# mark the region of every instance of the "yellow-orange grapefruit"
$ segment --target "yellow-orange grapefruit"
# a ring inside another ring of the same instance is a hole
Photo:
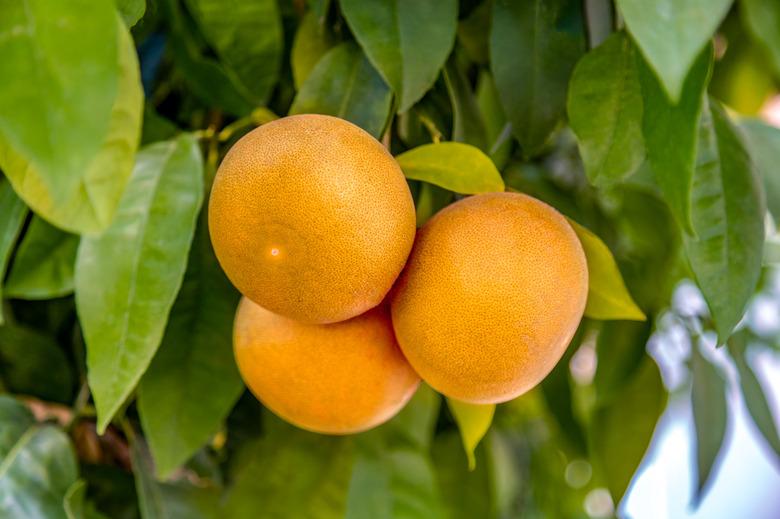
[[[392,296],[392,317],[397,339],[406,357],[423,380],[447,396],[472,403],[498,403],[517,397],[539,383],[558,362],[575,332],[585,309],[588,286],[586,259],[577,236],[564,217],[551,207],[531,197],[515,193],[497,193],[469,197],[447,207],[434,216],[419,232],[407,265]]]
[[[395,160],[377,140],[357,126],[338,118],[320,115],[297,115],[280,119],[253,130],[237,142],[226,155],[216,175],[209,202],[209,231],[216,255],[227,276],[244,295],[273,312],[305,322],[316,323],[336,322],[359,315],[382,301],[403,267],[414,240],[415,220],[413,201],[404,177]]]
[[[234,326],[234,353],[242,377],[249,388],[262,403],[281,418],[301,428],[320,433],[345,434],[363,431],[378,425],[393,417],[413,395],[419,383],[419,378],[403,356],[396,342],[387,308],[384,304],[348,321],[325,325],[306,324],[274,314],[244,297],[239,305]]]

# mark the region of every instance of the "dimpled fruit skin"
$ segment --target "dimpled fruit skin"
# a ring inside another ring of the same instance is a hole
[[[515,193],[496,193],[466,198],[443,209],[420,230],[411,255],[392,297],[392,317],[397,337],[403,351],[421,378],[446,396],[473,403],[499,403],[515,398],[533,387],[549,373],[564,353],[583,315],[588,291],[588,274],[585,256],[578,238],[564,217],[548,205],[528,196]]]
[[[415,231],[414,204],[403,174],[394,159],[378,141],[357,126],[338,118],[319,115],[297,115],[283,118],[255,129],[238,141],[226,155],[216,175],[209,202],[209,230],[216,255],[227,276],[244,295],[276,313],[305,322],[322,323],[341,321],[362,313],[381,302],[402,269],[413,243]]]
[[[265,406],[290,423],[314,432],[334,434],[345,434],[363,431],[378,425],[393,417],[411,398],[419,384],[419,378],[403,356],[396,342],[386,304],[347,321],[325,325],[304,324],[272,313],[244,297],[239,305],[234,325],[234,352],[241,375],[248,387]]]

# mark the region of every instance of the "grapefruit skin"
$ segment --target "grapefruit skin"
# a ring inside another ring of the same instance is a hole
[[[419,378],[401,353],[394,336],[387,307],[383,305],[348,321],[324,325],[304,324],[275,314],[243,297],[238,308],[234,326],[234,354],[242,377],[249,388],[262,403],[281,418],[303,429],[325,434],[348,434],[364,431],[385,422],[397,414],[413,395],[419,384]]]
[[[415,215],[413,201],[403,174],[394,159],[378,141],[357,126],[338,118],[320,115],[297,115],[280,119],[257,128],[240,139],[226,155],[215,177],[209,203],[209,229],[216,256],[231,282],[247,297],[274,312],[303,322],[326,323],[348,319],[380,304],[402,269],[413,244],[415,229]]]
[[[575,332],[584,312],[588,288],[588,274],[585,256],[577,236],[564,217],[551,207],[529,196],[515,193],[497,193],[469,197],[444,208],[419,231],[412,253],[392,296],[392,318],[397,338],[406,357],[422,379],[447,396],[471,403],[499,403],[515,398],[538,384],[559,361]]]

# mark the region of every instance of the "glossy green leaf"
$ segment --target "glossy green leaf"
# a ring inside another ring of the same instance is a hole
[[[57,68],[44,73],[45,67],[35,67],[35,73],[21,69],[11,72],[0,71],[1,76],[24,78],[13,95],[0,92],[1,101],[24,107],[25,115],[34,118],[23,123],[26,144],[0,134],[0,164],[19,195],[37,213],[59,227],[75,232],[98,232],[107,227],[111,221],[131,170],[141,126],[142,94],[136,53],[132,40],[123,23],[118,20],[110,3],[100,2],[99,6],[108,5],[112,18],[103,22],[101,15],[86,17],[74,14],[85,9],[99,13],[104,7],[73,8],[70,1],[56,4],[72,12],[63,19],[91,20],[114,27],[105,37],[111,36],[117,43],[91,40],[106,30],[80,26],[81,22],[72,24],[61,23],[62,27],[75,28],[75,34],[52,29],[48,31],[51,41],[46,41],[46,48],[53,46],[67,51],[70,58],[60,60],[54,55],[47,57],[47,63],[57,63]],[[100,53],[111,51],[111,59],[107,63],[91,61],[95,50],[79,51],[81,43],[100,48]],[[55,78],[29,80],[39,74],[56,74],[57,87],[47,84]],[[100,71],[100,77],[93,76],[96,72],[81,71],[81,66]],[[59,135],[56,146],[49,141],[49,135]],[[47,18],[56,12],[43,6]],[[5,110],[0,103],[0,109],[11,116],[13,110]],[[39,26],[37,33],[44,34],[47,30]],[[76,48],[69,48],[76,41],[80,42]],[[68,38],[65,44],[58,38]],[[33,86],[43,86],[40,92]],[[39,94],[46,99],[35,99]],[[3,64],[13,61],[5,58]]]
[[[236,2],[226,6],[221,0],[186,0],[186,4],[219,57],[222,64],[235,76],[256,105],[265,104],[278,78],[282,55],[283,39],[280,15],[276,0],[254,0],[246,2]]]
[[[77,468],[76,459],[68,436],[55,426],[35,424],[31,414],[21,404],[6,396],[0,396],[0,517],[34,519],[68,519],[62,502],[67,491],[77,478]]]
[[[310,10],[304,16],[296,32],[293,42],[290,59],[295,87],[299,89],[317,63],[335,44],[335,39],[329,28],[320,23],[316,11]]]
[[[616,33],[594,50],[586,54],[577,65],[572,75],[569,89],[568,112],[571,127],[576,135],[586,172],[590,181],[597,185],[618,181],[634,173],[645,159],[644,141],[642,135],[642,120],[643,104],[633,45],[624,33]]]
[[[726,383],[720,372],[701,353],[695,344],[692,348],[692,390],[691,395],[696,442],[697,474],[696,478],[695,501],[699,501],[703,495],[714,474],[712,469],[717,469],[716,465],[726,433],[728,417],[728,409],[726,397]]]
[[[70,294],[73,290],[73,279],[75,258],[79,240],[78,236],[62,231],[36,216],[32,220],[19,246],[5,286],[6,297],[25,299],[50,299]]]
[[[763,220],[764,214],[762,193],[756,171],[737,131],[717,102],[711,101],[703,114],[699,138],[697,164],[693,185],[692,216],[696,237],[685,236],[684,244],[691,267],[710,309],[722,345],[741,318],[757,284],[761,269],[764,234]]]
[[[422,145],[399,155],[395,158],[408,179],[425,181],[457,193],[473,194],[504,191],[504,184],[499,172],[489,157],[474,146],[455,142],[442,142],[442,143]]]
[[[67,519],[107,519],[107,517],[96,510],[93,503],[87,500],[86,496],[87,486],[85,480],[78,480],[71,485],[65,495],[63,504]]]
[[[151,461],[147,450],[140,440],[133,437],[130,443],[130,453],[138,498],[141,519],[213,519],[218,517],[218,495],[215,488],[202,488],[193,486],[187,483],[167,484],[158,483],[154,478]]]
[[[657,183],[680,225],[687,231],[691,231],[691,188],[693,181],[699,124],[706,89],[712,66],[712,49],[708,46],[699,56],[685,81],[678,104],[674,104],[670,102],[657,79],[644,60],[637,54],[637,63],[644,103],[643,119],[642,124],[647,156]]]
[[[464,13],[460,12],[461,18],[458,23],[457,32],[457,38],[458,42],[463,48],[471,61],[481,64],[486,64],[489,60],[489,38],[492,8],[492,3],[489,1],[485,1],[474,7],[466,17],[462,17]]]
[[[508,122],[499,100],[499,96],[492,77],[488,71],[481,71],[477,85],[477,101],[485,126],[488,149],[488,153],[498,169],[502,171],[510,156],[512,144],[511,133],[511,126]]]
[[[746,406],[753,421],[770,448],[774,451],[775,455],[780,459],[780,437],[774,416],[767,397],[771,392],[765,391],[748,361],[746,355],[748,336],[743,330],[732,336],[728,342],[729,351],[738,370],[741,390]]]
[[[441,0],[434,2],[426,2],[395,0],[380,0],[372,2],[357,0],[341,0],[340,6],[350,28],[369,59],[398,97],[398,113],[405,112],[431,88],[453,46],[456,33],[458,4],[455,0]]]
[[[442,73],[451,99],[453,115],[453,123],[452,140],[473,145],[485,152],[489,152],[485,127],[476,98],[471,89],[468,79],[454,54],[448,61]]]
[[[240,454],[244,461],[234,475],[234,485],[227,494],[223,517],[234,519],[255,519],[259,517],[304,517],[312,519],[333,519],[345,517],[348,489],[354,457],[354,447],[350,439],[309,433],[280,422],[276,419],[266,415],[274,424],[270,431],[261,439],[247,446]]]
[[[419,229],[437,212],[452,202],[454,196],[452,192],[444,189],[432,184],[424,183],[420,183],[419,190],[416,199],[416,225]]]
[[[290,110],[290,114],[317,113],[341,117],[358,125],[376,137],[381,135],[389,115],[392,95],[389,89],[357,46],[352,43],[343,43],[329,51],[325,56],[321,58],[299,90]]]
[[[474,404],[458,401],[451,398],[447,398],[448,406],[459,428],[464,450],[467,456],[469,470],[474,470],[476,466],[475,451],[477,446],[487,433],[492,422],[495,411],[495,404]]]
[[[745,119],[740,125],[746,136],[745,141],[752,159],[762,178],[766,197],[767,207],[774,218],[774,222],[780,222],[780,129],[765,123],[757,119]]]
[[[539,153],[564,116],[569,78],[577,61],[585,49],[581,2],[574,0],[529,0],[518,2],[499,0],[494,2],[490,45],[492,73],[506,114],[512,125],[514,134],[520,143],[524,157],[534,156]]]
[[[649,3],[644,0],[617,0],[616,2],[625,21],[626,26],[643,54],[652,67],[671,101],[675,102],[683,98],[684,83],[698,56],[725,17],[733,0],[658,0]]]
[[[108,230],[99,236],[82,238],[78,251],[75,278],[77,307],[87,347],[88,378],[98,413],[98,428],[101,433],[137,384],[159,346],[170,309],[181,284],[197,216],[203,197],[203,166],[197,141],[189,134],[178,139],[149,146],[138,154],[136,166],[114,222]]]
[[[194,238],[182,287],[172,309],[161,346],[138,387],[138,407],[141,420],[154,460],[157,476],[166,479],[171,472],[184,462],[216,432],[242,391],[243,385],[234,361],[232,347],[232,327],[239,296],[219,267],[211,246],[204,216],[201,220]]]
[[[588,267],[589,278],[588,297],[585,312],[586,316],[594,319],[611,320],[615,319],[628,320],[646,320],[645,316],[641,309],[636,305],[626,287],[617,265],[611,252],[601,239],[589,230],[572,220],[568,219],[579,239],[585,253]]]
[[[128,27],[134,26],[144,15],[146,11],[146,0],[115,0],[117,8],[122,18]]]
[[[649,445],[657,422],[664,408],[667,398],[658,368],[652,359],[645,355],[639,365],[621,391],[613,393],[612,398],[603,401],[594,412],[591,427],[591,434],[594,460],[598,465],[615,504],[621,500]]]
[[[74,385],[74,377],[67,357],[54,338],[34,329],[19,325],[6,324],[0,328],[0,377],[12,392],[31,395],[45,400],[64,403],[70,403]]]
[[[766,50],[776,74],[780,74],[780,4],[773,0],[740,0],[739,4],[742,17],[751,33]]]
[[[5,277],[6,269],[12,250],[24,223],[27,212],[27,208],[11,187],[10,183],[0,178],[0,326],[4,321],[2,309],[3,288],[3,280]]]

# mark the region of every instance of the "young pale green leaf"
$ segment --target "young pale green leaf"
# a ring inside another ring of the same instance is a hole
[[[742,331],[733,335],[728,342],[728,348],[738,370],[742,395],[753,421],[771,449],[775,452],[776,456],[780,457],[780,437],[774,417],[766,395],[771,394],[763,389],[746,356],[746,350],[748,346],[748,338],[746,332]]]
[[[490,44],[491,68],[504,110],[512,125],[514,134],[520,143],[524,157],[531,157],[539,152],[564,116],[569,78],[577,61],[585,49],[581,2],[574,0],[527,0],[520,2],[494,1]]]
[[[0,396],[0,518],[67,519],[63,504],[63,500],[69,488],[77,479],[78,469],[75,456],[68,436],[54,425],[37,425],[28,410],[21,404],[8,396]]]
[[[467,457],[469,470],[474,470],[476,466],[475,450],[477,446],[487,433],[492,422],[495,410],[495,404],[473,404],[456,400],[451,398],[447,398],[448,406],[459,428],[464,449]]]
[[[658,420],[665,406],[667,397],[658,368],[653,360],[647,355],[643,355],[639,364],[622,390],[614,393],[612,398],[601,402],[594,412],[591,425],[591,437],[593,441],[593,459],[599,465],[614,503],[620,502],[634,475],[650,443]],[[644,350],[644,342],[639,346]]]
[[[243,387],[232,353],[232,324],[239,296],[220,269],[209,240],[206,220],[204,215],[195,234],[182,287],[172,309],[161,346],[138,386],[138,407],[142,425],[153,456],[158,477],[164,479],[183,463],[215,433],[240,395]]]
[[[637,63],[644,104],[642,126],[648,160],[659,188],[681,227],[689,232],[692,228],[691,217],[691,187],[693,181],[699,123],[706,90],[712,67],[712,48],[708,46],[699,56],[685,81],[678,104],[674,104],[670,102],[657,79],[641,56],[637,55]]]
[[[7,297],[23,299],[49,299],[67,295],[73,292],[73,278],[75,258],[79,240],[78,236],[60,230],[39,217],[34,216],[18,248],[15,259],[4,288]]]
[[[703,112],[698,146],[698,154],[692,192],[692,219],[696,237],[684,236],[684,244],[691,267],[710,309],[721,345],[726,340],[743,315],[746,306],[755,289],[761,270],[764,235],[764,212],[761,188],[754,167],[737,131],[721,107],[713,99]]]
[[[224,66],[236,77],[255,105],[263,105],[268,99],[277,80],[281,64],[283,41],[281,18],[276,0],[255,0],[247,2],[236,2],[227,7],[221,0],[186,0],[186,3],[208,41],[212,45]]]
[[[728,417],[728,411],[726,397],[726,383],[720,372],[703,355],[695,344],[692,348],[692,384],[691,399],[696,437],[697,481],[694,501],[698,503],[703,496],[705,489],[711,480],[712,471],[716,464],[726,433]]]
[[[117,97],[119,70],[117,66],[119,21],[112,2],[92,2],[88,0],[64,0],[53,4],[44,0],[18,2],[6,0],[2,4],[3,17],[0,21],[0,100],[0,147],[9,148],[20,160],[11,161],[0,152],[0,163],[22,197],[26,199],[24,190],[26,171],[18,162],[22,162],[35,170],[38,182],[56,202],[61,203],[78,190],[80,181],[101,148],[108,134],[112,108]]]
[[[343,43],[332,49],[320,59],[303,84],[293,102],[289,114],[317,113],[344,118],[358,125],[376,137],[380,136],[384,128],[391,109],[392,93],[358,47],[352,43]]]
[[[589,278],[588,297],[585,312],[586,316],[594,319],[611,320],[645,320],[646,316],[633,300],[627,289],[613,256],[611,252],[601,239],[589,230],[570,219],[568,220],[581,242],[587,261]]]
[[[477,101],[485,126],[488,149],[488,153],[498,169],[502,171],[510,156],[512,143],[511,134],[511,126],[508,122],[500,103],[498,94],[492,77],[488,71],[481,71],[477,85]]]
[[[290,60],[295,87],[299,90],[317,63],[335,44],[335,38],[331,33],[329,28],[320,23],[315,11],[309,10],[304,16],[297,30],[293,41]]]
[[[453,115],[453,123],[452,140],[473,145],[485,152],[489,152],[485,127],[475,96],[471,89],[468,79],[458,63],[457,57],[453,54],[448,61],[444,69],[443,74],[452,105]]]
[[[762,178],[766,197],[767,207],[774,218],[774,221],[780,223],[780,129],[765,123],[758,119],[745,119],[740,125],[746,137],[745,141],[752,159]]]
[[[740,0],[740,13],[752,35],[760,42],[767,51],[776,74],[780,74],[780,3],[773,0]]]
[[[456,34],[458,5],[456,0],[441,0],[434,2],[404,2],[397,0],[379,0],[372,2],[357,0],[341,0],[340,6],[350,28],[371,62],[398,97],[398,113],[405,112],[432,86],[453,46]]]
[[[3,285],[2,281],[5,277],[6,269],[13,247],[22,229],[27,212],[27,208],[20,198],[16,195],[9,182],[5,181],[0,178],[0,326],[4,321],[2,309]]]
[[[416,147],[397,156],[398,163],[408,179],[424,181],[457,193],[473,194],[504,191],[504,184],[500,174],[489,157],[477,148],[468,144],[453,142],[444,142]]]
[[[127,27],[132,27],[144,16],[146,9],[146,0],[115,0],[116,5],[119,12]]]
[[[86,496],[87,486],[85,480],[78,480],[70,486],[63,499],[63,505],[67,519],[108,519],[107,517],[96,510],[93,503],[88,501]]]
[[[630,39],[623,33],[616,33],[594,50],[586,54],[576,66],[571,78],[568,100],[568,113],[571,127],[577,137],[586,173],[593,184],[601,185],[621,180],[637,170],[645,158],[644,141],[642,135],[642,119],[643,105],[634,49]]]
[[[198,212],[203,198],[203,165],[196,139],[188,134],[174,140],[149,146],[138,154],[136,166],[113,223],[103,234],[92,237],[83,237],[78,250],[75,275],[76,303],[87,347],[88,379],[98,413],[98,430],[102,433],[116,412],[130,394],[147,368],[160,343],[170,309],[181,284]]]
[[[100,232],[108,226],[112,220],[131,171],[140,133],[143,99],[136,51],[131,37],[121,20],[114,18],[109,22],[119,29],[111,33],[118,41],[118,48],[103,42],[90,44],[110,48],[114,53],[110,68],[118,83],[112,91],[113,106],[109,107],[105,128],[87,155],[85,150],[81,159],[68,144],[68,149],[55,151],[63,154],[52,167],[36,159],[0,136],[0,164],[19,195],[38,214],[57,226],[75,233],[89,233]],[[92,138],[78,122],[69,121],[63,129],[47,128],[42,121],[60,121],[60,114],[69,114],[79,106],[68,101],[68,110],[56,104],[45,109],[55,110],[57,115],[36,120],[31,128],[36,132],[42,132],[48,141],[50,135],[68,136],[56,141],[66,143],[75,135],[81,142]],[[69,70],[66,75],[76,74],[74,88],[78,88],[78,93],[73,96],[84,103],[91,119],[101,109],[98,95],[92,93],[91,87],[101,88],[101,82],[92,83],[88,76]],[[51,102],[48,96],[45,101],[23,101],[37,107],[32,113]],[[35,92],[36,81],[25,81],[24,91]],[[92,41],[82,36],[85,29],[69,37],[74,40]],[[75,156],[80,163],[70,172],[68,162]],[[40,95],[50,96],[52,90],[46,88]],[[4,93],[0,85],[0,99],[8,99]],[[86,65],[89,60],[79,55]],[[82,20],[92,17],[77,16]],[[71,2],[57,3],[64,6]]]
[[[663,85],[664,90],[674,104],[683,97],[684,83],[697,57],[713,35],[730,8],[733,0],[658,0],[649,3],[644,0],[617,0],[617,4],[624,18],[626,26]]]

